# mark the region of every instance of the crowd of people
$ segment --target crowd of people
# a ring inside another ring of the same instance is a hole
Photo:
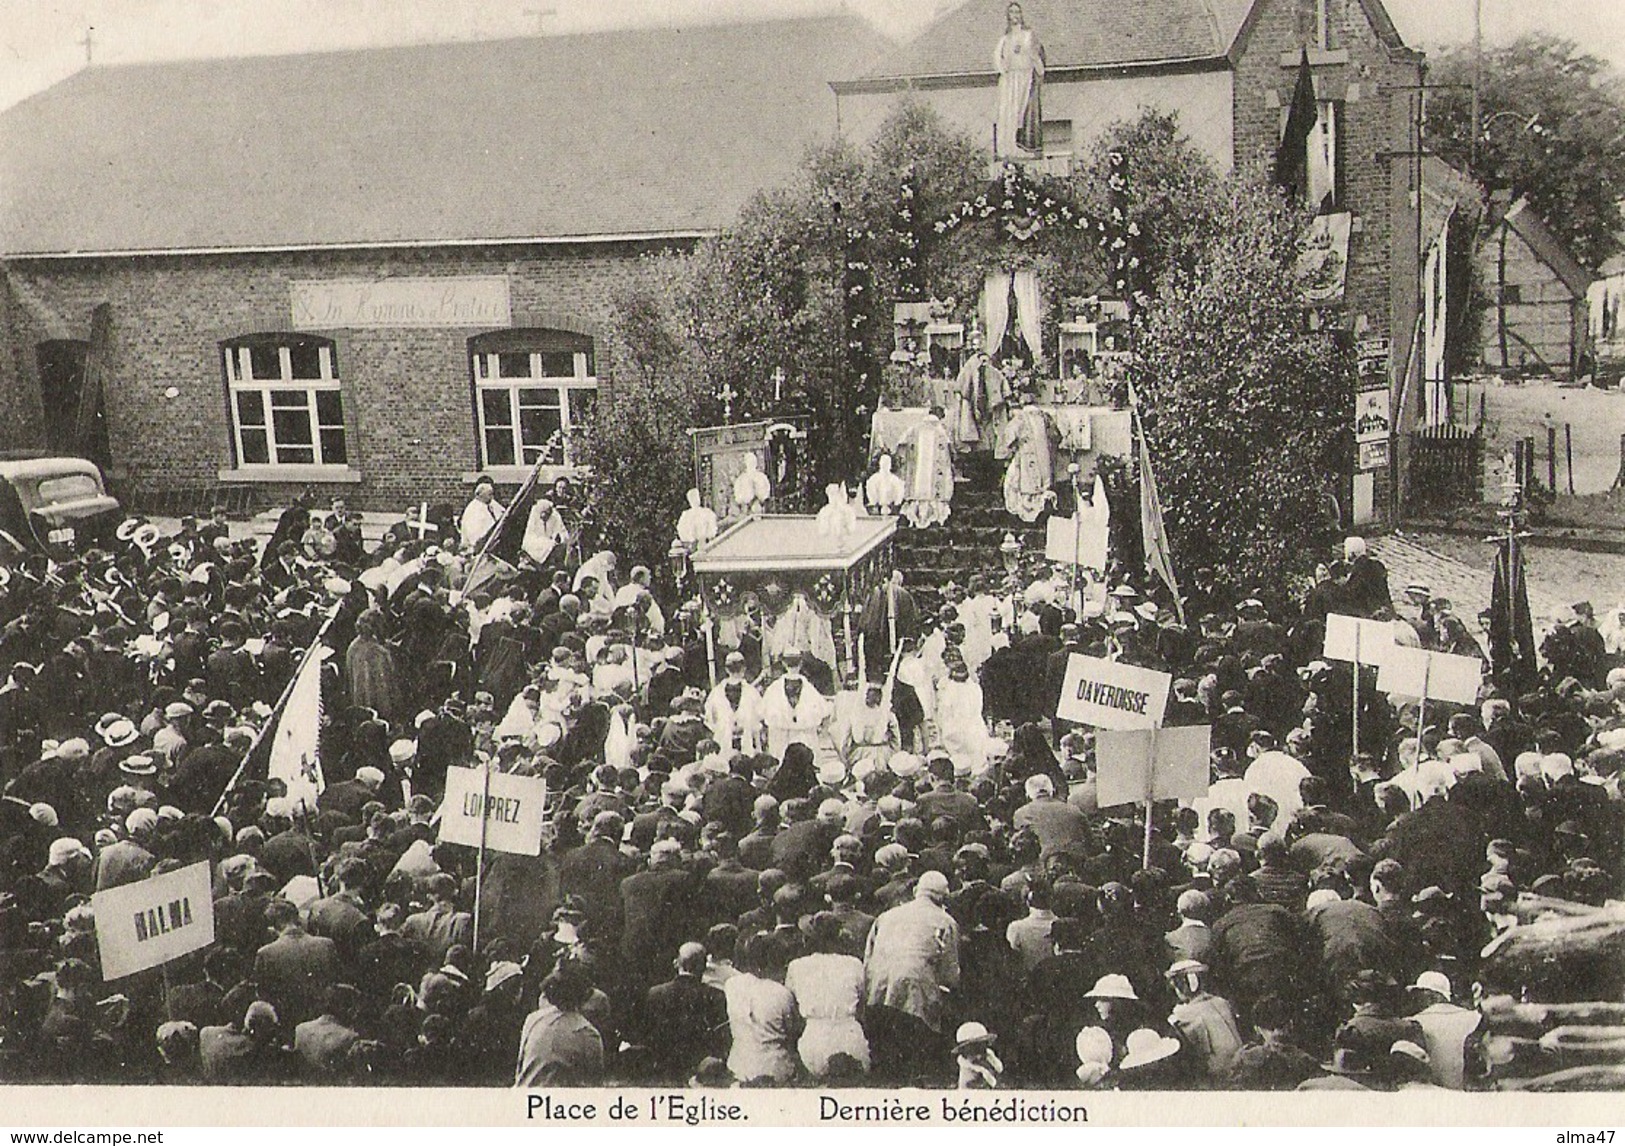
[[[1480,1000],[1507,991],[1531,1000],[1594,997],[1583,982],[1502,982],[1484,947],[1544,904],[1599,905],[1621,893],[1625,660],[1582,607],[1550,637],[1537,679],[1489,676],[1479,706],[1396,703],[1365,679],[1355,746],[1352,667],[1320,656],[1329,612],[1392,620],[1398,642],[1470,654],[1477,641],[1423,585],[1391,600],[1387,573],[1356,538],[1305,587],[1239,585],[1200,570],[1180,616],[1120,570],[1096,589],[1044,566],[948,586],[887,586],[870,602],[866,658],[770,646],[761,616],[711,629],[697,601],[657,600],[651,570],[579,548],[580,518],[567,482],[527,511],[551,536],[527,561],[465,594],[482,543],[504,514],[486,489],[462,516],[413,512],[369,549],[344,506],[291,508],[263,548],[216,515],[168,534],[132,521],[113,546],[62,564],[28,553],[7,560],[0,622],[0,1076],[17,1081],[208,1084],[927,1086],[1136,1089],[1484,1087]],[[1055,717],[1068,657],[1080,653],[1160,669],[1175,677],[1167,723],[1212,726],[1212,787],[1191,805],[1100,807],[1093,731]],[[103,977],[92,895],[203,861],[211,865],[214,942],[203,950],[110,982]],[[438,842],[439,803],[453,766],[545,778],[551,809],[542,854],[532,857]],[[296,797],[266,770],[262,735],[317,638],[325,645],[319,796]]]

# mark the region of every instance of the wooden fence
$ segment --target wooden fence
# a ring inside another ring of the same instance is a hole
[[[1408,508],[1411,512],[1449,509],[1478,502],[1482,495],[1485,441],[1482,430],[1445,425],[1411,431],[1407,488]]]

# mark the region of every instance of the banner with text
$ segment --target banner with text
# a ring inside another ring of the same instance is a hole
[[[1327,616],[1323,655],[1326,659],[1342,661],[1369,666],[1381,666],[1395,647],[1392,623],[1332,613]]]
[[[104,982],[111,982],[167,962],[212,944],[215,936],[210,865],[205,861],[175,871],[96,893],[91,901]]]
[[[1477,658],[1411,648],[1396,645],[1380,669],[1377,687],[1393,696],[1436,700],[1468,705],[1476,704],[1482,678],[1482,664]]]
[[[447,772],[446,793],[441,809],[440,841],[477,847],[481,844],[482,802],[484,806],[484,845],[489,850],[533,856],[540,855],[545,815],[547,785],[543,779],[494,772],[489,775],[489,788],[480,770],[468,768],[450,768]]]
[[[1205,725],[1163,728],[1157,731],[1102,731],[1096,735],[1097,797],[1100,807],[1169,799],[1196,800],[1208,795],[1210,774],[1211,728]]]
[[[1161,725],[1173,677],[1168,674],[1130,665],[1074,654],[1070,657],[1057,712],[1058,718],[1099,728],[1129,731],[1154,728]]]
[[[301,280],[289,283],[291,318],[294,329],[356,329],[437,327],[507,327],[511,321],[509,282],[505,275],[368,278],[364,279]]]

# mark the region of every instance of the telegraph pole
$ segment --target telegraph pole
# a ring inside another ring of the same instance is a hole
[[[1483,46],[1482,33],[1482,0],[1473,0],[1474,21],[1470,124],[1470,170],[1476,179],[1481,113],[1482,53]]]

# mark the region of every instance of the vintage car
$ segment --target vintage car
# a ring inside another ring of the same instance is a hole
[[[0,541],[27,551],[41,551],[60,557],[111,541],[115,529],[124,516],[119,502],[107,493],[103,477],[97,466],[86,459],[69,457],[0,458]]]

